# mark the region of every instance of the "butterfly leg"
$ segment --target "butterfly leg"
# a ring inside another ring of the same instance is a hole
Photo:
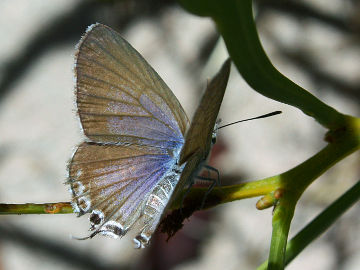
[[[197,151],[194,153],[187,159],[186,164],[181,174],[179,182],[175,188],[173,197],[175,198],[181,194],[186,188],[185,194],[181,195],[182,197],[180,212],[182,216],[183,214],[182,210],[184,203],[184,201],[194,183],[194,179],[201,167],[203,160],[203,156],[201,152]]]
[[[191,182],[190,183],[185,192],[185,194],[183,194],[180,206],[180,215],[183,216],[183,210],[184,202],[186,197],[189,193],[190,192],[192,187],[194,183],[193,181]]]
[[[218,181],[217,180],[213,178],[209,178],[198,176],[195,178],[199,178],[197,179],[213,182],[210,185],[203,198],[199,209],[203,209],[207,197],[213,189],[218,183]]]
[[[220,175],[219,171],[215,168],[205,164],[202,166],[207,169],[208,173],[208,177],[196,176],[196,178],[202,180],[211,182],[211,183],[203,198],[200,208],[201,209],[204,207],[207,196],[208,196],[215,186],[216,185],[220,186]],[[217,175],[217,177],[215,178],[210,177],[211,171],[215,172]]]
[[[183,196],[182,201],[182,205],[183,205],[185,197],[189,192],[191,187],[194,183],[194,178],[196,178],[212,182],[208,190],[205,194],[201,204],[200,209],[202,209],[205,203],[206,198],[212,190],[216,184],[220,185],[220,175],[218,170],[208,165],[204,164],[205,160],[202,151],[197,151],[191,155],[187,162],[180,179],[180,183],[190,184],[186,192]],[[210,176],[210,171],[214,171],[217,175],[216,179],[209,177],[208,178],[204,177],[198,176],[201,168],[205,168],[209,170],[209,174]],[[181,188],[180,184],[178,188]],[[182,188],[183,190],[183,185]]]
[[[212,171],[216,173],[217,174],[216,183],[219,187],[220,185],[220,175],[219,171],[215,168],[211,166],[205,164],[205,165],[202,166],[208,170],[208,171]]]

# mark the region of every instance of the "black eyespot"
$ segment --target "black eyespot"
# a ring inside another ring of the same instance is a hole
[[[90,217],[90,222],[94,224],[95,225],[97,225],[101,223],[101,220],[100,216],[96,213],[92,213]]]

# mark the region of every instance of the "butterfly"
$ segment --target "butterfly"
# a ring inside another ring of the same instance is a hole
[[[221,70],[209,84],[190,126],[186,114],[176,97],[156,72],[136,50],[116,32],[109,27],[97,23],[89,27],[77,46],[77,52],[75,56],[76,103],[82,129],[87,139],[78,146],[69,164],[69,181],[74,211],[81,215],[90,213],[91,234],[87,238],[100,234],[116,238],[124,236],[137,222],[142,227],[134,240],[136,248],[142,248],[148,245],[150,240],[172,199],[187,186],[191,183],[209,154],[214,133],[214,127],[229,75],[230,69],[230,60],[226,61]]]

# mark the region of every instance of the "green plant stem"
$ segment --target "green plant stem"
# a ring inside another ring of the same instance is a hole
[[[342,215],[353,205],[360,200],[360,179],[356,184],[347,191],[339,198],[329,206],[313,220],[296,235],[289,242],[286,249],[285,260],[285,266],[289,263],[306,247],[311,243],[318,237],[323,233]],[[257,268],[257,270],[267,270],[268,261],[265,261],[262,265]]]
[[[334,202],[325,210],[310,223],[291,240],[287,248],[286,263],[287,264],[292,260],[308,245],[317,237],[325,231],[343,214],[354,204],[360,199],[360,180],[355,185]]]
[[[264,51],[260,42],[253,17],[252,10],[252,0],[229,0],[225,1],[213,0],[181,0],[180,3],[189,11],[201,16],[210,16],[216,23],[217,27],[223,38],[227,47],[229,53],[238,70],[243,77],[252,88],[263,95],[275,100],[294,106],[302,110],[304,113],[313,117],[322,125],[331,129],[336,129],[343,126],[347,117],[321,101],[307,91],[290,80],[282,74],[274,67]]]
[[[270,248],[268,263],[268,270],[273,270],[284,269],[286,245],[291,222],[294,213],[297,200],[292,197],[292,193],[287,192],[284,197],[280,200],[278,205],[276,205],[273,216],[272,224],[273,230]]]
[[[281,175],[281,181],[280,186],[284,191],[284,196],[278,200],[279,204],[275,208],[272,225],[273,225],[272,237],[268,265],[268,269],[284,269],[285,261],[285,251],[287,242],[287,238],[290,225],[294,212],[297,201],[308,186],[320,175],[341,159],[347,156],[359,148],[359,138],[350,134],[353,136],[344,136],[342,140],[328,145],[318,153],[303,163],[293,169],[288,171]]]
[[[265,195],[273,191],[279,185],[279,181],[278,177],[270,177],[270,178],[233,185],[214,188],[206,197],[206,202],[205,208],[210,208],[220,204],[227,203],[232,201],[255,197]],[[201,204],[203,198],[207,192],[209,188],[192,188],[189,193],[186,189],[178,196],[176,198],[171,205],[170,209],[178,209],[182,207],[183,199],[186,194],[186,201],[184,202],[189,202],[191,204],[197,204],[198,200]]]
[[[215,190],[208,195],[206,206],[208,208],[223,203],[238,199],[268,194],[277,190],[281,190],[280,197],[274,196],[269,196],[269,198],[274,198],[273,204],[278,203],[275,209],[272,223],[273,227],[269,258],[269,269],[283,269],[285,262],[285,253],[288,234],[295,207],[298,200],[307,187],[319,176],[340,160],[344,158],[360,148],[359,129],[355,128],[343,133],[342,136],[326,146],[318,153],[294,168],[279,175],[250,183],[234,186],[213,189]],[[204,195],[207,189],[194,189],[188,196],[187,201],[194,204],[199,204],[203,195]]]
[[[360,137],[355,133],[351,133],[343,136],[341,140],[327,145],[320,151],[316,154],[297,166],[281,174],[263,179],[231,186],[217,187],[208,195],[208,199],[214,203],[207,207],[217,206],[216,205],[246,198],[266,195],[279,189],[283,189],[284,193],[291,192],[293,196],[291,200],[296,201],[304,191],[314,180],[337,162],[349,155],[360,148]],[[203,197],[208,188],[194,188],[187,194],[187,200],[191,202]],[[178,209],[181,205],[183,195],[188,191],[183,191],[172,204],[171,209]],[[275,203],[275,197],[273,203]]]
[[[281,175],[281,187],[286,190],[290,190],[295,193],[298,193],[298,199],[302,193],[315,179],[339,161],[356,151],[360,149],[360,136],[357,134],[352,132],[348,134],[344,134],[340,141],[335,142],[327,145],[318,153],[301,164],[290,170],[286,172]]]
[[[32,203],[20,204],[0,204],[0,215],[19,214],[62,214],[73,213],[72,205],[68,202],[59,202],[57,203],[48,203],[36,204]]]
[[[292,198],[298,198],[306,188],[309,185],[320,175],[338,161],[344,158],[356,150],[360,148],[360,138],[351,134],[342,138],[342,140],[328,145],[315,155],[294,168],[279,175],[274,176],[259,180],[235,185],[215,188],[207,197],[214,203],[207,207],[212,207],[220,204],[242,199],[266,195],[278,189],[284,189],[285,193],[290,191],[297,196]],[[54,211],[57,213],[72,213],[71,204],[67,202],[63,203],[30,204],[0,204],[0,214],[48,214]],[[198,199],[203,197],[208,188],[193,188],[187,196],[189,201]],[[173,202],[171,208],[174,209],[181,207],[182,195],[179,195],[177,199]]]

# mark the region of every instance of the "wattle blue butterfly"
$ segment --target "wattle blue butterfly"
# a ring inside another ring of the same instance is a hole
[[[109,27],[99,24],[95,24],[89,27],[79,43],[76,58],[76,101],[82,128],[88,140],[79,145],[69,165],[69,181],[73,197],[73,209],[80,214],[90,213],[92,237],[98,233],[116,238],[125,235],[137,221],[141,226],[141,230],[134,240],[137,248],[145,247],[151,238],[173,197],[193,180],[210,151],[214,127],[229,75],[230,65],[229,59],[224,65],[221,72],[211,81],[197,110],[190,128],[188,119],[178,100],[160,77],[135,49],[117,33]]]

